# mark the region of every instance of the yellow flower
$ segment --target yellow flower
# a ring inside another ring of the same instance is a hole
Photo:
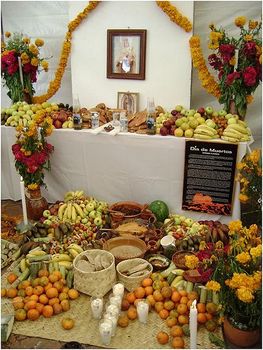
[[[253,35],[250,35],[248,34],[244,36],[244,41],[248,42],[253,40]]]
[[[248,25],[250,30],[252,30],[256,28],[258,24],[258,22],[256,21],[249,20],[249,25]]]
[[[38,48],[33,44],[32,43],[29,47],[29,51],[34,55],[37,56],[39,53]]]
[[[246,99],[247,104],[249,104],[253,102],[254,98],[252,95],[248,95],[247,94]]]
[[[197,257],[193,255],[186,255],[185,258],[185,266],[189,268],[190,269],[195,269],[198,265],[199,261],[198,257]]]
[[[224,247],[224,243],[223,242],[219,240],[219,242],[218,240],[215,244],[215,249],[223,249]]]
[[[201,241],[199,245],[199,250],[204,250],[207,246],[205,241]]]
[[[240,231],[242,227],[242,222],[239,220],[235,221],[231,221],[228,225],[230,231]]]
[[[229,64],[233,66],[235,65],[236,61],[235,56],[231,56],[233,57],[229,60]]]
[[[253,275],[253,290],[256,290],[260,288],[261,287],[262,277],[262,272],[260,271],[256,271]]]
[[[239,194],[239,199],[241,203],[246,203],[248,201],[249,197],[247,195],[243,194]]]
[[[220,291],[221,287],[221,286],[218,282],[211,280],[212,281],[208,281],[206,284],[206,288],[213,291],[217,292]]]
[[[30,43],[30,39],[26,37],[21,40],[26,44],[29,44]]]
[[[29,184],[27,187],[29,188],[27,189],[34,190],[38,189],[39,185],[35,183],[31,183],[33,184]]]
[[[48,70],[48,66],[49,66],[47,61],[43,60],[42,62],[41,60],[41,65],[44,70],[47,71]]]
[[[5,31],[5,37],[8,38],[11,36],[11,33],[7,31],[6,33]]]
[[[239,262],[239,263],[244,264],[248,263],[251,259],[251,258],[248,252],[243,252],[239,254],[234,258]]]
[[[39,62],[39,60],[35,57],[34,56],[31,60],[31,65],[37,67]]]
[[[240,16],[236,18],[235,21],[235,25],[238,27],[243,27],[245,25],[246,21],[246,17],[242,16]]]
[[[253,165],[257,165],[258,162],[260,158],[260,150],[258,149],[254,150],[253,150],[250,155],[249,157],[253,164]]]
[[[25,60],[29,59],[29,57],[26,52],[23,52],[21,55],[21,60]]]
[[[37,38],[35,41],[35,45],[39,47],[43,46],[44,45],[44,41],[41,39]]]
[[[253,260],[255,260],[259,257],[261,257],[262,253],[262,246],[261,244],[256,247],[254,247],[250,249],[250,255],[252,256]]]
[[[249,288],[242,287],[237,289],[236,294],[238,298],[238,299],[245,303],[251,303],[253,301],[254,297],[254,296]]]

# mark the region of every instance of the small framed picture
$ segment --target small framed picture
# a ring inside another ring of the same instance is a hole
[[[107,78],[114,79],[130,79],[145,80],[145,69],[146,47],[146,30],[136,29],[137,30],[114,29],[110,30],[110,28],[107,32]]]
[[[121,109],[126,110],[128,114],[132,114],[136,113],[138,109],[139,97],[139,93],[129,92],[130,91],[126,92],[118,92],[117,101],[117,108]]]

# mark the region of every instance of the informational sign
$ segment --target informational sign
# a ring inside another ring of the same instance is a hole
[[[185,154],[184,182],[182,206],[182,210],[189,210],[203,212],[210,214],[227,215],[231,215],[232,207],[232,198],[236,164],[237,148],[236,144],[210,142],[196,141],[186,141]]]

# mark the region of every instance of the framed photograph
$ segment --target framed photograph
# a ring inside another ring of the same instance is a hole
[[[146,47],[146,30],[114,29],[112,30],[108,29],[107,32],[107,78],[114,79],[130,79],[145,80],[145,69]]]
[[[118,92],[117,101],[117,108],[122,109],[127,111],[128,115],[136,113],[138,109],[139,95],[139,93],[129,92]]]

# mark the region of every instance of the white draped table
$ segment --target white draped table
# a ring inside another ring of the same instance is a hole
[[[240,219],[240,207],[238,198],[239,190],[239,185],[235,183],[232,216],[220,217],[219,216],[181,210],[181,206],[183,187],[185,139],[168,136],[164,137],[157,135],[152,136],[126,133],[113,136],[105,132],[95,135],[88,130],[56,129],[47,140],[56,148],[51,158],[51,172],[45,172],[45,182],[47,186],[47,190],[43,188],[43,194],[50,203],[63,199],[64,193],[71,190],[83,189],[86,194],[111,203],[126,200],[136,201],[143,204],[158,199],[165,201],[168,205],[171,212],[191,217],[195,219],[208,219],[215,220],[219,219],[223,222],[227,222],[233,219]],[[1,154],[2,158],[1,177],[1,199],[21,200],[19,182],[20,177],[16,171],[14,159],[11,148],[15,141],[15,128],[1,126]],[[247,143],[239,143],[237,161],[241,159],[246,152]]]

